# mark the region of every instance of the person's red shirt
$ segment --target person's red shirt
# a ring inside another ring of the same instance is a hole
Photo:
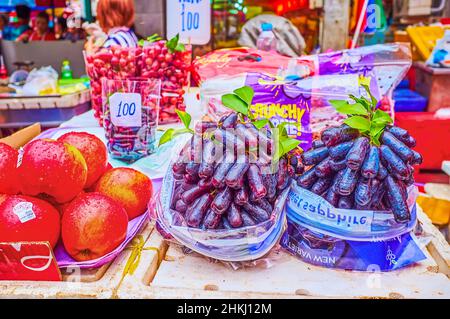
[[[30,41],[52,41],[56,40],[55,34],[53,32],[49,31],[42,35],[40,35],[35,31],[31,31],[33,32],[25,32],[16,40],[19,41],[27,40]]]

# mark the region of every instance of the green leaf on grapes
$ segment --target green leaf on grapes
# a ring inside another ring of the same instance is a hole
[[[227,107],[235,111],[243,114],[248,116],[249,112],[249,108],[247,103],[238,96],[235,94],[226,94],[222,96],[222,104]]]
[[[335,107],[336,111],[342,114],[351,115],[368,115],[368,112],[366,108],[360,103],[349,104],[346,100],[329,100],[330,104],[334,107]]]
[[[344,120],[344,123],[353,128],[357,129],[362,132],[366,132],[370,130],[370,122],[367,118],[360,116],[352,116]]]
[[[379,138],[384,130],[385,126],[384,124],[376,124],[372,123],[372,125],[370,129],[370,137],[372,144],[378,146],[380,145]]]
[[[166,46],[171,53],[173,53],[178,44],[179,38],[179,34],[178,34],[171,39],[167,41]]]
[[[178,43],[174,50],[174,51],[181,52],[185,51],[185,45],[181,43]]]
[[[254,91],[251,87],[247,86],[243,86],[243,87],[237,89],[233,91],[237,96],[241,99],[249,106],[251,105],[254,95]]]
[[[169,129],[165,131],[161,137],[160,137],[158,146],[160,146],[172,140],[175,130],[176,129],[170,128]]]
[[[364,97],[362,96],[359,98],[355,96],[352,94],[350,94],[349,97],[351,99],[357,103],[361,104],[367,111],[371,111],[371,105],[369,101]]]
[[[374,113],[372,117],[372,121],[373,123],[385,126],[387,124],[393,123],[393,120],[389,114],[379,109],[377,109]]]
[[[191,123],[191,115],[183,111],[179,110],[176,109],[175,111],[185,127],[185,128],[189,129],[189,127]]]
[[[140,39],[138,42],[138,46],[143,47],[145,43],[145,40],[144,39]]]
[[[378,101],[373,95],[370,90],[369,85],[364,84],[362,85],[364,89],[365,89],[371,100],[373,110],[375,108],[378,102]]]

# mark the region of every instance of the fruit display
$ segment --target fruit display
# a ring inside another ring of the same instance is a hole
[[[50,204],[46,201],[28,196],[16,195],[10,195],[0,205],[0,242],[18,242],[29,241],[33,242],[44,241],[49,242],[52,247],[55,247],[59,239],[60,231],[60,216],[57,210]]]
[[[93,135],[85,132],[69,132],[58,138],[58,141],[69,144],[76,147],[81,153],[86,161],[87,169],[87,179],[84,188],[86,189],[91,187],[107,169],[108,161],[108,155],[107,150],[103,142]]]
[[[146,217],[145,213],[153,192],[152,182],[147,176],[131,168],[112,168],[108,161],[108,156],[105,144],[97,136],[84,132],[69,132],[62,135],[56,140],[46,138],[34,140],[25,145],[19,158],[16,150],[0,142],[0,149],[4,150],[0,156],[0,176],[13,187],[6,188],[3,184],[0,194],[0,242],[33,242],[48,241],[54,249],[58,264],[72,265],[77,262],[92,261],[101,264],[103,256],[119,253],[124,244],[130,241],[142,225]]]
[[[153,194],[153,190],[152,181],[144,174],[134,169],[121,167],[119,168],[114,168],[104,173],[97,183],[95,191],[105,195],[121,203],[128,215],[128,219],[131,220],[147,211],[147,206]]]
[[[7,144],[1,143],[0,144],[0,194],[17,194],[19,191],[19,180],[17,177],[17,168],[18,152]]]
[[[127,232],[128,220],[128,216],[123,206],[115,200],[109,197],[99,193],[88,193],[80,196],[70,203],[64,211],[61,223],[61,229],[62,241],[66,250],[75,260],[80,261],[90,260],[99,258],[114,250],[125,239]]]
[[[396,223],[406,223],[410,221],[411,217],[407,202],[408,193],[407,188],[414,183],[414,166],[422,162],[422,156],[412,149],[416,143],[414,139],[407,131],[392,124],[392,120],[388,114],[378,109],[375,99],[357,98],[353,97],[355,101],[354,105],[342,100],[330,101],[336,108],[338,112],[349,116],[342,125],[325,129],[321,134],[321,141],[316,141],[313,148],[302,154],[301,159],[304,166],[308,167],[307,171],[296,179],[298,185],[324,198],[335,207],[344,209],[393,211]],[[366,87],[369,96],[371,91]]]
[[[112,80],[104,78],[102,81],[102,86],[103,96],[108,96],[108,99],[103,99],[103,125],[107,142],[107,148],[112,157],[118,159],[128,162],[133,162],[154,152],[156,147],[155,142],[156,129],[158,124],[158,112],[160,97],[160,82],[148,79],[146,80],[139,79],[133,80],[128,79],[124,80]],[[111,110],[111,96],[117,93],[128,93],[139,94],[140,101],[128,103],[121,101],[118,110]],[[137,118],[132,121],[120,122],[120,117],[124,118],[127,114],[132,115],[137,114]],[[139,110],[139,103],[141,106]]]
[[[152,36],[142,43],[142,47],[132,48],[123,48],[119,46],[113,46],[107,49],[103,48],[94,54],[85,56],[86,68],[87,73],[91,81],[91,98],[95,116],[101,124],[103,120],[102,95],[102,79],[119,80],[152,79],[160,79],[162,83],[161,100],[161,106],[159,110],[159,116],[161,123],[168,123],[178,121],[175,110],[184,110],[185,108],[183,96],[184,92],[183,87],[188,84],[188,80],[191,61],[191,50],[185,48],[185,46],[178,42],[178,36],[166,41],[162,41],[156,36]]]

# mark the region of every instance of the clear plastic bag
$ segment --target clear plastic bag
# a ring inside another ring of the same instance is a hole
[[[273,212],[268,220],[257,225],[232,229],[206,230],[187,226],[183,216],[171,208],[171,203],[177,183],[170,168],[163,181],[160,193],[158,194],[156,202],[156,218],[160,229],[164,235],[169,235],[177,242],[202,255],[223,261],[230,262],[239,262],[252,261],[260,258],[266,255],[278,242],[284,230],[285,224],[285,210],[283,209],[289,189],[289,187],[284,190],[277,199],[275,203]]]
[[[158,124],[158,116],[161,84],[159,80],[139,79],[133,79],[115,80],[103,78],[102,83],[103,109],[103,124],[105,131],[108,151],[113,158],[128,162],[133,162],[154,152],[156,148],[156,131]]]

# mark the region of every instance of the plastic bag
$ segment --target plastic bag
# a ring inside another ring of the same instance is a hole
[[[413,186],[408,189],[408,203],[411,213],[411,222],[404,224],[396,223],[390,211],[371,211],[336,209],[321,197],[294,184],[288,196],[286,207],[288,222],[288,229],[283,235],[281,245],[292,254],[304,261],[312,264],[332,268],[365,271],[388,271],[401,268],[426,258],[422,251],[413,233],[417,221],[415,200],[417,196],[417,189]]]
[[[48,95],[57,93],[57,89],[58,73],[50,66],[34,69],[28,74],[25,85],[23,86],[22,93],[25,95],[35,96],[38,95]]]
[[[274,206],[274,210],[269,220],[254,226],[245,227],[228,230],[206,230],[188,227],[182,215],[171,209],[171,203],[175,188],[178,185],[173,176],[171,168],[169,170],[163,181],[160,193],[158,195],[156,205],[156,217],[159,226],[164,233],[168,234],[179,243],[202,255],[223,261],[233,262],[250,261],[260,258],[267,254],[278,242],[284,230],[285,222],[285,212],[283,207],[286,200],[289,188],[285,189],[283,193],[279,196]]]

